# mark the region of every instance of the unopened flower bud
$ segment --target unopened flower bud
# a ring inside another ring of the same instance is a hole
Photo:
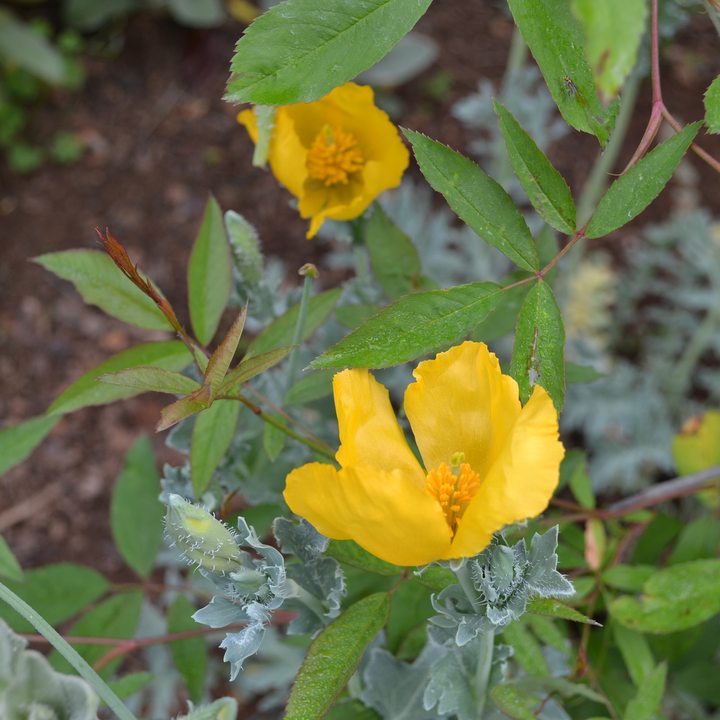
[[[242,563],[242,553],[235,540],[232,531],[205,509],[187,502],[178,494],[169,494],[168,499],[168,508],[166,518],[166,527],[169,535],[188,562],[195,563],[201,568],[213,573],[223,573],[238,570]]]

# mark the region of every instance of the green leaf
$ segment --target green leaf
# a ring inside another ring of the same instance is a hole
[[[717,557],[720,544],[720,523],[712,514],[707,514],[692,521],[684,527],[679,536],[676,544],[667,562],[668,565],[672,565],[700,559]]]
[[[263,429],[263,445],[268,458],[273,462],[278,458],[285,444],[287,435],[278,428],[270,423],[266,422]],[[280,415],[275,414],[273,417],[286,426],[286,419]]]
[[[557,410],[561,411],[564,401],[565,382],[564,375],[564,354],[565,332],[560,311],[551,289],[546,283],[540,281],[529,292],[519,315],[511,366],[511,375],[518,382],[521,400],[526,403],[530,397],[536,383],[548,392]]]
[[[668,181],[703,123],[697,122],[687,126],[681,131],[654,149],[614,182],[602,198],[586,229],[585,236],[590,239],[602,237],[621,227],[638,215],[657,197]]]
[[[48,416],[71,412],[86,406],[105,404],[140,394],[144,390],[105,384],[97,381],[100,376],[128,368],[150,366],[178,372],[192,362],[192,356],[183,343],[177,340],[144,343],[121,352],[86,372],[74,383],[64,390],[47,411]]]
[[[199,703],[202,699],[208,659],[206,643],[202,636],[197,636],[171,642],[170,647],[174,664],[182,676],[190,698],[193,703]],[[168,633],[176,633],[199,629],[201,626],[191,617],[197,608],[180,593],[168,612]]]
[[[546,616],[559,618],[596,626],[600,626],[600,624],[572,608],[556,600],[549,598],[531,598],[528,602],[526,612]]]
[[[108,314],[130,324],[149,329],[173,330],[171,325],[151,298],[146,295],[123,274],[107,254],[90,250],[79,249],[41,255],[33,260],[58,276],[73,283],[86,302],[98,306]]]
[[[422,273],[421,263],[416,249],[408,237],[398,228],[393,223],[379,204],[375,203],[373,213],[365,228],[365,240],[375,277],[387,296],[393,301],[411,292],[422,290],[417,279]]]
[[[568,482],[571,491],[576,501],[585,508],[596,508],[596,498],[587,470],[587,461],[585,456],[583,455],[580,461],[576,466],[573,473],[570,476]]]
[[[208,409],[202,412],[197,418],[193,431],[190,455],[192,481],[195,497],[199,498],[207,487],[217,466],[227,450],[234,435],[241,403],[234,400],[218,400]]]
[[[206,384],[192,394],[180,399],[161,410],[161,416],[160,420],[156,426],[156,432],[160,432],[174,425],[187,417],[205,410],[211,406],[212,402],[210,385]]]
[[[114,485],[110,510],[110,520],[113,539],[121,555],[130,568],[143,579],[147,579],[152,571],[157,553],[161,547],[164,530],[163,521],[165,509],[158,499],[160,487],[160,479],[155,466],[155,457],[148,438],[143,435],[135,442],[126,455],[123,469]]]
[[[107,684],[119,699],[124,699],[129,697],[137,692],[154,679],[153,673],[142,671],[127,674],[116,680],[107,681]],[[105,707],[105,704],[101,699],[101,705]]]
[[[0,577],[3,576],[11,580],[22,581],[24,577],[21,567],[3,537],[0,535]]]
[[[222,395],[227,394],[237,388],[245,382],[278,363],[288,355],[294,348],[293,346],[280,348],[248,358],[242,360],[240,364],[226,375],[225,380],[221,386],[218,394]]]
[[[358,2],[354,0],[337,0],[330,7],[325,0],[290,0],[284,4],[272,8],[249,26],[237,45],[231,66],[231,75],[225,99],[233,103],[251,102],[257,104],[283,105],[318,100],[336,87],[350,80],[376,63],[411,29],[426,10],[432,0],[373,0],[369,2]]]
[[[664,513],[658,513],[646,528],[637,542],[632,558],[633,564],[651,564],[657,561],[665,549],[681,531],[684,526],[682,522]]]
[[[591,382],[602,377],[605,377],[605,375],[596,371],[592,366],[580,365],[566,361],[565,366],[565,378],[566,384],[581,383]]]
[[[103,375],[96,379],[100,382],[117,386],[138,388],[144,391],[148,390],[172,394],[191,394],[201,387],[196,381],[184,375],[159,368],[147,367],[139,367],[137,368],[129,368],[112,373]]]
[[[260,247],[260,240],[256,229],[242,216],[234,211],[228,210],[224,217],[227,236],[236,266],[244,282],[251,286],[255,285],[262,279],[263,269],[263,259]]]
[[[576,229],[576,210],[570,190],[565,180],[552,166],[543,152],[539,149],[534,141],[503,105],[493,100],[496,112],[500,118],[500,125],[513,169],[528,197],[535,208],[547,223],[561,232],[570,235],[574,234]]]
[[[290,390],[285,399],[285,405],[296,405],[305,404],[328,396],[333,393],[333,378],[337,372],[333,370],[321,370],[307,373]]]
[[[253,340],[247,350],[245,358],[258,355],[283,346],[291,346],[300,308],[300,302],[292,307],[283,315],[275,320],[259,335]],[[339,298],[342,290],[337,288],[312,297],[309,302],[309,306],[303,336],[303,341],[308,339],[325,321]]]
[[[704,96],[704,103],[706,112],[705,119],[705,123],[709,132],[715,134],[720,132],[720,75],[711,84],[708,88]]]
[[[645,30],[647,7],[645,0],[604,0],[602,7],[594,0],[572,0],[572,11],[584,27],[586,40],[585,49],[586,55],[592,67],[596,85],[601,95],[608,101],[615,97],[635,65],[641,39]]]
[[[387,649],[395,655],[401,644],[412,631],[426,621],[434,612],[431,600],[433,593],[431,589],[411,583],[402,583],[394,592],[392,596],[391,610],[385,630]]]
[[[573,683],[563,678],[550,677],[546,676],[525,676],[511,679],[510,682],[517,688],[522,691],[532,693],[550,693],[555,692],[560,694],[566,698],[577,696],[581,696],[598,703],[606,704],[606,700],[601,695],[585,685],[577,683]]]
[[[350,304],[337,307],[334,311],[335,319],[342,325],[351,330],[355,330],[357,328],[369,319],[381,311],[381,307],[377,305],[365,304]]]
[[[510,9],[526,43],[529,47],[566,122],[578,130],[595,135],[604,149],[614,127],[619,108],[618,102],[606,109],[597,96],[593,82],[592,72],[584,53],[585,41],[581,25],[571,14],[568,0],[509,0]]]
[[[494,283],[485,282],[459,286],[445,290],[438,290],[408,295],[395,302],[308,365],[313,369],[351,367],[383,368],[404,363],[453,342],[473,329],[498,303],[502,295],[502,288]]]
[[[644,635],[629,629],[618,623],[612,623],[613,635],[634,685],[639,686],[654,669],[656,664],[649,643]]]
[[[210,387],[210,397],[213,401],[225,381],[228,370],[236,351],[243,331],[247,313],[247,302],[221,343],[210,358],[205,373],[204,385]]]
[[[430,566],[423,571],[420,575],[413,575],[412,580],[414,582],[439,592],[452,585],[458,582],[456,576],[448,569],[437,566]]]
[[[144,594],[142,591],[137,590],[117,594],[102,602],[87,613],[69,629],[68,635],[80,637],[99,637],[125,639],[133,637],[137,626]],[[88,664],[92,665],[110,650],[107,645],[71,644]],[[64,673],[72,673],[72,667],[66,659],[54,650],[49,657],[50,662],[57,671]],[[98,674],[106,681],[115,671],[123,658],[119,657],[106,665]]]
[[[364,705],[360,700],[354,699],[343,699],[336,702],[325,717],[325,720],[381,720],[381,717],[372,709]]]
[[[631,699],[626,708],[623,720],[648,720],[659,711],[661,702],[664,692],[667,673],[667,664],[663,662],[647,675],[639,687],[636,695]]]
[[[24,581],[20,582],[8,579],[3,583],[29,605],[49,623],[55,626],[67,620],[104,594],[110,586],[107,580],[97,572],[87,567],[71,563],[61,563],[28,570],[24,574]],[[34,626],[4,603],[0,603],[0,615],[14,631],[25,633],[35,632]]]
[[[641,591],[646,581],[654,574],[659,571],[657,567],[650,565],[627,565],[619,564],[607,568],[602,574],[602,579],[605,584],[615,589],[632,593]]]
[[[376,557],[352,540],[330,540],[325,554],[341,562],[366,571],[387,576],[398,576],[403,574],[403,568],[387,562]]]
[[[323,717],[354,672],[360,661],[364,650],[386,623],[390,609],[390,597],[388,593],[376,593],[365,598],[351,606],[320,633],[309,648],[307,656],[296,678],[287,705],[285,720],[306,720]]]
[[[404,133],[411,143],[421,171],[434,189],[443,194],[453,210],[466,223],[484,240],[495,247],[523,269],[536,272],[540,266],[534,242],[526,223],[515,204],[505,190],[495,181],[484,173],[475,163],[448,147],[414,131],[403,129]]]
[[[515,330],[520,310],[531,287],[531,283],[522,283],[504,291],[500,300],[493,311],[473,330],[470,336],[470,340],[487,343],[500,338]],[[502,287],[513,284],[519,280],[527,278],[529,274],[525,271],[516,271],[502,280]]]
[[[524,670],[530,675],[549,675],[550,671],[540,646],[537,641],[524,625],[517,621],[513,621],[503,629],[503,636],[506,642],[514,648],[513,657]]]
[[[13,17],[11,13],[4,10],[0,14],[0,55],[3,59],[22,68],[33,75],[38,77],[53,85],[59,85],[63,83],[66,76],[64,59],[55,47],[45,38],[35,31],[27,24]]]
[[[571,654],[567,639],[567,634],[559,629],[555,620],[543,616],[526,613],[522,618],[523,622],[531,627],[535,635],[544,643],[567,655]],[[563,631],[565,628],[565,624],[563,624]]]
[[[628,628],[641,632],[656,633],[668,633],[694,626],[720,612],[720,559],[706,559],[672,566],[656,573],[644,585],[643,594],[639,600],[633,596],[622,596],[611,602],[608,608],[613,618]]]
[[[501,712],[514,720],[535,720],[535,714],[529,709],[540,703],[538,698],[528,693],[522,692],[513,685],[508,684],[504,685],[498,684],[491,689],[490,696]]]
[[[0,475],[21,462],[27,458],[35,447],[40,444],[61,418],[36,417],[0,430]]]
[[[232,261],[221,210],[215,198],[211,195],[206,206],[203,222],[192,249],[188,269],[188,293],[191,322],[195,335],[202,345],[207,346],[214,337],[220,319],[230,296],[232,284]]]

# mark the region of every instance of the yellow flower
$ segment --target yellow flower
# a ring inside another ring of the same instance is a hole
[[[358,217],[383,190],[397,186],[409,161],[409,152],[402,142],[396,128],[385,113],[375,106],[373,89],[349,83],[337,88],[318,101],[278,107],[268,158],[273,172],[277,178],[299,201],[300,217],[311,218],[308,239],[315,235],[325,219],[348,220]],[[254,110],[244,110],[238,114],[238,121],[246,127],[253,141],[257,144],[258,132]]]
[[[341,446],[336,456],[342,470],[320,463],[307,464],[288,475],[284,496],[292,511],[308,520],[320,532],[333,540],[353,539],[372,554],[395,565],[421,565],[437,560],[474,556],[488,545],[494,532],[514,522],[538,515],[545,509],[557,483],[564,450],[558,438],[557,413],[547,392],[536,384],[532,397],[523,408],[519,402],[517,382],[502,373],[497,358],[481,343],[466,342],[419,364],[405,395],[405,407],[425,468],[416,460],[393,413],[387,390],[365,370],[346,370],[335,375],[333,383]]]

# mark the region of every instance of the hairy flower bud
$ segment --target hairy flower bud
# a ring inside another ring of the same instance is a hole
[[[168,499],[168,508],[166,518],[166,528],[170,537],[188,562],[197,564],[201,568],[212,573],[223,573],[238,570],[242,564],[242,552],[236,543],[234,533],[210,513],[199,506],[192,505],[176,494],[169,494]]]

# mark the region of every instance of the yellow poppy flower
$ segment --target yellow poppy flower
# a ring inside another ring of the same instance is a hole
[[[341,445],[336,457],[342,470],[320,463],[307,464],[288,475],[284,496],[292,511],[308,520],[321,533],[334,540],[352,539],[374,555],[396,565],[421,565],[437,560],[474,556],[488,545],[493,534],[507,525],[542,513],[557,485],[564,449],[558,438],[557,413],[547,392],[537,384],[529,401],[521,408],[516,381],[501,372],[498,360],[483,343],[466,342],[419,364],[405,395],[405,407],[425,468],[421,465],[409,447],[392,409],[387,390],[366,370],[350,369],[336,374],[333,382]]]
[[[312,219],[307,237],[312,239],[325,219],[348,220],[358,217],[383,190],[398,186],[409,161],[409,153],[386,113],[375,106],[373,89],[347,82],[316,102],[281,106],[277,110],[268,159],[275,177],[299,200],[300,217]],[[244,110],[238,114],[238,121],[246,127],[253,141],[257,144],[258,132],[254,110]]]

